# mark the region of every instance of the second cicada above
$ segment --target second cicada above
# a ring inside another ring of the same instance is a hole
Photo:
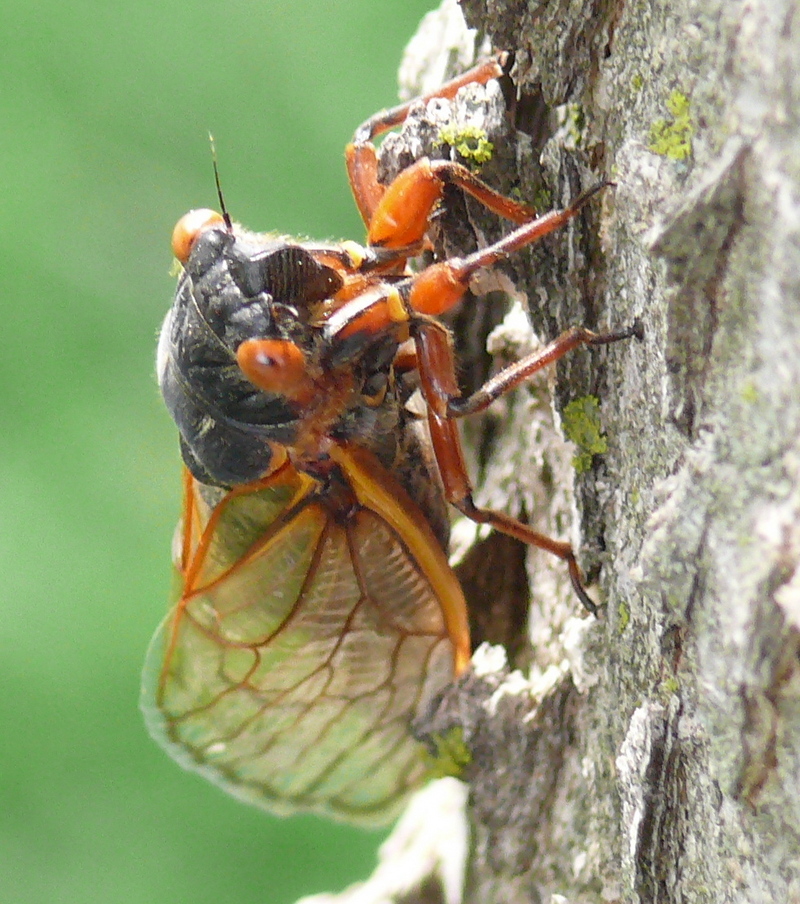
[[[413,720],[469,663],[471,650],[464,595],[447,561],[448,504],[471,518],[562,558],[580,600],[594,610],[570,545],[539,534],[508,515],[475,507],[461,449],[456,419],[486,409],[492,401],[571,349],[629,337],[631,330],[600,334],[573,327],[539,352],[502,370],[472,396],[459,394],[450,331],[436,318],[459,302],[474,274],[568,222],[604,183],[599,183],[566,208],[537,217],[533,210],[496,192],[458,163],[420,158],[384,187],[378,180],[374,137],[404,122],[410,103],[374,116],[357,130],[346,155],[349,180],[368,233],[366,243],[323,244],[254,233],[232,222],[220,198],[222,212],[194,210],[178,221],[172,248],[182,267],[175,298],[161,330],[157,366],[160,389],[178,430],[185,468],[183,515],[172,552],[178,577],[177,600],[153,640],[146,665],[142,705],[150,731],[174,758],[244,800],[278,813],[309,811],[368,826],[387,822],[424,778],[423,748],[410,732]],[[412,273],[406,262],[425,250],[431,218],[447,185],[455,186],[515,225],[503,240],[464,257],[438,261]],[[486,82],[503,74],[503,57],[482,64],[429,96],[451,98],[463,85]],[[419,391],[427,414],[421,417],[406,404]]]

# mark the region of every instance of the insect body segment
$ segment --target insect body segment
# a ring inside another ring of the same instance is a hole
[[[180,221],[173,235],[173,251],[184,268],[159,341],[158,374],[161,391],[178,428],[186,473],[184,514],[176,545],[177,601],[151,644],[142,704],[152,733],[180,763],[205,775],[239,797],[280,813],[307,810],[368,825],[387,821],[423,777],[423,759],[409,725],[469,662],[470,645],[464,596],[446,558],[449,502],[467,516],[555,554],[566,562],[576,591],[591,609],[571,546],[541,535],[509,516],[475,507],[455,418],[482,410],[503,393],[579,344],[593,345],[628,337],[632,330],[598,335],[582,329],[568,331],[543,351],[506,368],[473,395],[462,399],[457,387],[451,335],[435,317],[458,303],[474,274],[559,227],[577,214],[594,190],[562,210],[536,218],[530,209],[495,192],[457,163],[422,159],[385,188],[379,184],[373,137],[405,119],[409,104],[368,119],[346,152],[352,190],[367,227],[368,243],[319,244],[251,233],[232,223],[227,212],[193,211]],[[454,184],[518,226],[499,242],[459,259],[441,260],[413,274],[405,262],[426,247],[429,223],[446,184]],[[486,81],[502,73],[501,59],[486,62],[435,95],[450,98],[461,84]],[[428,410],[425,424],[407,403],[418,388]]]

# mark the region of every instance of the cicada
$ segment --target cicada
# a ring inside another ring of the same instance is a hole
[[[448,503],[471,519],[548,550],[565,561],[579,598],[592,609],[571,546],[539,534],[506,514],[477,508],[464,464],[456,419],[485,409],[492,401],[577,345],[606,343],[632,335],[629,329],[600,335],[578,327],[500,372],[471,396],[459,394],[451,335],[438,317],[459,302],[474,274],[568,222],[604,182],[565,208],[537,217],[532,209],[498,193],[458,163],[424,158],[405,169],[386,187],[378,182],[375,137],[405,120],[410,103],[376,115],[360,126],[346,152],[349,181],[368,232],[366,242],[316,243],[253,233],[232,222],[219,191],[222,212],[193,211],[178,221],[172,248],[182,268],[173,304],[161,329],[157,366],[160,389],[179,432],[185,469],[183,514],[173,546],[178,598],[152,642],[144,674],[143,707],[151,733],[179,763],[211,779],[239,798],[280,814],[306,810],[363,825],[385,824],[425,777],[422,749],[410,724],[469,663],[471,651],[464,595],[447,561]],[[516,226],[504,238],[472,254],[410,271],[406,263],[426,248],[429,223],[447,185],[455,185]],[[484,63],[428,97],[453,97],[461,86],[500,77],[505,60],[501,56]],[[424,399],[424,418],[408,404],[415,391]]]

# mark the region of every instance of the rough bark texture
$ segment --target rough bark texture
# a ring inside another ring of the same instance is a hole
[[[506,292],[466,306],[454,321],[468,384],[486,373],[486,335],[496,360],[518,357],[540,337],[548,340],[570,325],[621,326],[641,317],[646,338],[573,354],[556,369],[555,408],[596,395],[607,448],[579,475],[554,424],[546,379],[520,390],[467,428],[479,504],[501,507],[558,536],[572,536],[604,611],[597,620],[580,611],[559,563],[494,539],[479,541],[463,558],[460,574],[473,602],[500,616],[475,620],[477,637],[505,644],[518,671],[509,671],[496,647],[479,651],[475,670],[459,682],[421,732],[460,726],[473,757],[467,770],[469,845],[463,889],[458,866],[464,838],[456,785],[434,786],[416,805],[372,881],[331,901],[508,904],[527,902],[800,902],[800,396],[800,7],[792,0],[663,0],[659,2],[462,0],[463,13],[482,41],[516,53],[510,119],[499,86],[470,87],[454,101],[421,109],[382,153],[386,175],[423,153],[453,154],[435,141],[442,121],[472,121],[487,130],[497,152],[481,173],[494,186],[558,206],[604,176],[616,180],[578,222],[504,265],[483,287]],[[434,87],[447,65],[466,66],[469,46],[449,1],[419,36],[404,69],[407,90]],[[440,222],[449,254],[493,239],[502,227],[472,204],[453,196]],[[519,601],[530,602],[528,632],[520,635]]]

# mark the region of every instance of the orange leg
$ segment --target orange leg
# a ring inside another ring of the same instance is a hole
[[[432,211],[442,196],[446,185],[454,184],[472,196],[493,212],[516,223],[525,223],[535,218],[536,212],[531,208],[498,193],[460,164],[451,161],[431,160],[425,157],[403,170],[385,190],[373,211],[368,226],[368,243],[386,248],[394,248],[411,245],[421,241],[428,227]]]
[[[579,345],[598,346],[632,338],[643,338],[642,326],[638,320],[629,328],[599,334],[582,327],[571,327],[543,348],[509,365],[487,381],[474,393],[465,397],[459,393],[455,380],[455,365],[448,335],[437,322],[425,320],[416,324],[413,330],[423,394],[430,409],[440,418],[459,418],[483,411],[502,395],[515,388],[539,370],[555,362]]]
[[[552,211],[519,227],[498,242],[472,254],[433,264],[403,283],[380,285],[333,314],[326,324],[332,348],[360,332],[372,337],[390,329],[409,329],[415,345],[415,359],[426,404],[431,437],[447,500],[473,521],[487,524],[525,543],[546,550],[566,562],[574,589],[585,607],[594,614],[597,607],[587,593],[571,546],[542,534],[503,513],[481,509],[474,504],[471,484],[466,470],[456,418],[486,409],[492,402],[543,367],[554,362],[579,345],[599,345],[641,335],[641,326],[599,334],[582,328],[571,328],[539,352],[505,368],[471,396],[461,397],[455,376],[455,365],[449,330],[432,317],[450,309],[461,299],[474,273],[499,261],[566,224],[606,183],[599,183],[562,210]]]
[[[602,182],[585,192],[566,208],[549,212],[538,218],[525,223],[494,244],[461,258],[454,258],[431,265],[414,276],[403,285],[378,285],[370,292],[346,305],[329,318],[326,324],[329,339],[332,343],[363,331],[373,336],[396,325],[424,321],[426,317],[440,315],[456,305],[468,287],[470,279],[478,270],[489,267],[518,250],[540,239],[569,222],[594,195],[609,183]],[[400,233],[401,239],[409,238],[405,233]],[[488,188],[492,194],[501,197]]]
[[[455,365],[449,330],[431,318],[452,308],[463,296],[473,275],[568,223],[606,182],[596,185],[565,208],[536,218],[533,210],[499,194],[457,163],[422,158],[400,173],[386,189],[377,181],[377,155],[371,139],[406,120],[411,104],[405,104],[372,117],[358,129],[346,153],[348,176],[360,212],[368,228],[368,245],[389,250],[412,246],[423,240],[433,212],[448,183],[458,186],[493,212],[521,225],[495,244],[464,257],[442,261],[423,270],[402,287],[385,285],[333,315],[327,323],[331,344],[361,331],[373,336],[384,330],[408,325],[413,339],[422,391],[427,404],[430,433],[447,500],[473,521],[484,523],[523,542],[545,550],[566,562],[576,595],[592,614],[598,610],[585,588],[572,546],[540,533],[506,514],[476,507],[455,418],[480,411],[546,365],[554,362],[579,345],[599,345],[640,335],[640,327],[600,334],[576,327],[567,331],[542,350],[502,370],[471,396],[461,397],[455,377]],[[491,60],[427,97],[453,97],[459,88],[470,83],[483,83],[502,74],[502,60]]]
[[[503,54],[481,64],[447,83],[434,92],[387,110],[379,112],[362,124],[356,131],[352,142],[347,146],[345,154],[348,176],[357,206],[365,224],[369,227],[386,188],[377,181],[377,154],[372,139],[401,124],[406,119],[412,106],[419,101],[425,102],[434,98],[452,99],[461,87],[470,84],[483,84],[502,75],[508,60],[507,55]]]
[[[430,316],[445,312],[460,299],[475,271],[493,264],[567,223],[605,183],[601,183],[580,196],[565,209],[551,212],[523,225],[493,245],[462,258],[441,262],[422,271],[413,281],[408,298],[422,391],[429,411],[428,419],[434,450],[448,501],[473,521],[487,524],[525,543],[546,550],[566,562],[574,589],[584,606],[594,614],[598,609],[585,590],[581,573],[571,546],[542,534],[504,513],[481,509],[474,504],[471,484],[465,467],[458,428],[454,418],[482,411],[501,395],[515,387],[543,367],[554,362],[579,345],[599,345],[642,335],[639,323],[628,329],[599,334],[582,328],[571,328],[543,349],[507,367],[469,397],[462,397],[457,386],[453,353],[449,331]]]
[[[471,277],[479,270],[489,267],[513,253],[545,236],[568,223],[596,193],[611,183],[602,181],[585,192],[564,209],[551,211],[522,225],[494,244],[479,250],[463,258],[453,258],[427,267],[413,281],[408,303],[415,314],[438,315],[452,308],[460,299],[468,287]]]
[[[428,420],[432,442],[447,500],[467,517],[478,523],[486,524],[525,543],[545,550],[566,562],[575,592],[588,611],[596,615],[597,607],[584,588],[582,577],[572,547],[567,543],[554,540],[504,513],[477,508],[472,497],[472,488],[466,469],[457,425],[453,418],[482,411],[496,399],[545,366],[554,362],[579,345],[600,345],[642,335],[640,323],[626,330],[598,334],[582,328],[571,328],[539,352],[530,355],[504,369],[471,396],[462,397],[456,383],[454,358],[449,333],[440,323],[425,319],[415,323],[413,329],[422,391],[428,407]]]

